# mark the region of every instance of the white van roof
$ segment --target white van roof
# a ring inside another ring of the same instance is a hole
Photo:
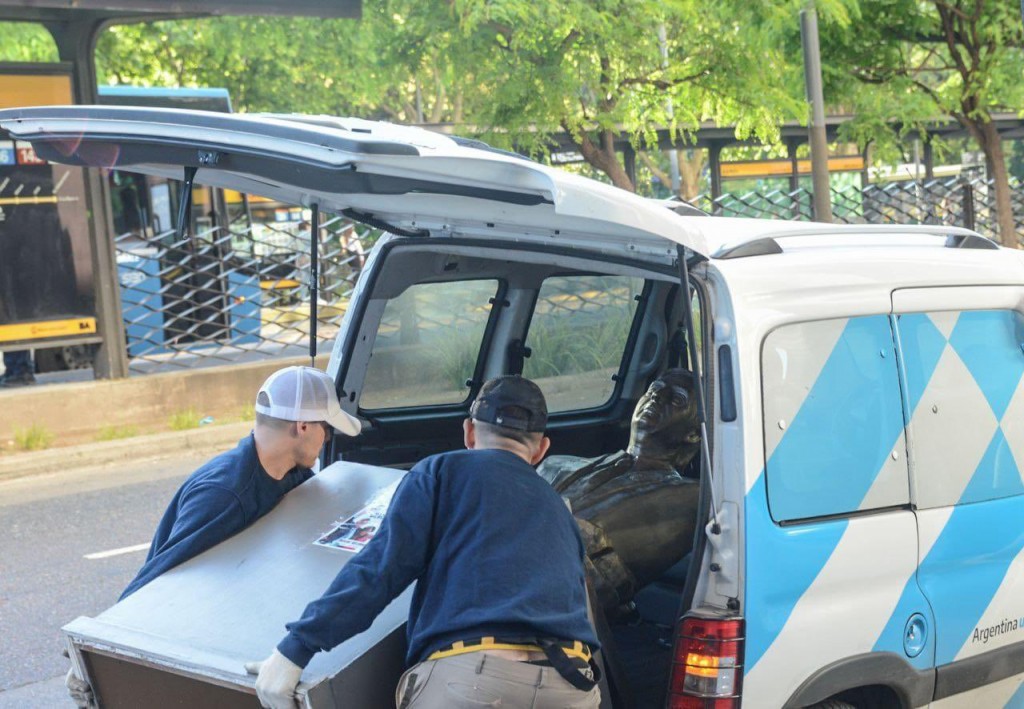
[[[31,141],[40,157],[54,162],[123,169],[181,180],[187,166],[198,169],[194,181],[307,206],[316,203],[323,209],[382,224],[396,233],[460,233],[477,237],[593,247],[626,253],[647,253],[671,260],[678,244],[711,259],[780,253],[782,241],[813,234],[815,247],[848,239],[936,236],[957,247],[995,248],[994,244],[967,230],[939,225],[917,226],[833,225],[762,219],[679,216],[667,201],[650,199],[479,143],[408,126],[352,118],[294,115],[226,114],[193,110],[115,106],[53,106],[0,110],[0,125],[17,139]]]
[[[59,106],[0,110],[0,125],[17,139],[31,141],[40,157],[55,162],[123,169],[182,180],[187,166],[197,168],[195,182],[269,197],[293,204],[319,204],[323,210],[369,216],[400,231],[441,233],[453,229],[476,236],[541,240],[554,244],[579,241],[674,252],[676,243],[705,256],[709,253],[699,232],[692,232],[676,214],[638,195],[470,141],[411,127],[351,118],[210,113],[203,111],[131,107]]]

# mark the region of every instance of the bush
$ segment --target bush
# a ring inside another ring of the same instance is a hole
[[[54,439],[54,435],[42,425],[34,424],[26,429],[16,429],[14,434],[16,447],[21,450],[26,451],[32,451],[46,449],[51,445]]]
[[[199,427],[200,417],[194,409],[190,408],[172,414],[169,420],[169,426],[172,431],[181,431]]]
[[[102,427],[96,436],[96,441],[108,441],[122,439],[137,436],[139,432],[137,428],[133,426],[118,426],[111,425]]]

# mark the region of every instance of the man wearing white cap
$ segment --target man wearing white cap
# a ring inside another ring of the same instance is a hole
[[[256,398],[256,421],[253,433],[241,440],[235,449],[212,459],[189,476],[172,500],[158,526],[144,565],[122,594],[123,599],[168,570],[199,554],[249,526],[276,506],[285,494],[312,476],[311,468],[315,463],[333,428],[346,435],[356,435],[360,429],[360,421],[341,409],[333,381],[324,372],[310,367],[293,366],[276,371],[263,384]]]
[[[275,371],[264,383],[256,396],[256,420],[253,432],[241,440],[235,449],[215,457],[190,475],[172,499],[157,528],[145,563],[121,596],[122,600],[168,570],[194,557],[246,528],[274,508],[283,496],[314,475],[311,469],[330,435],[331,428],[350,436],[358,435],[361,425],[359,420],[341,409],[334,383],[324,372],[310,367],[294,366]],[[80,707],[91,707],[92,693],[89,684],[77,676],[72,668],[66,678],[66,685],[73,700]]]

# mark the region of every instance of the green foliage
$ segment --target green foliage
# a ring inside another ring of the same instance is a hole
[[[963,0],[860,0],[855,33],[837,23],[822,22],[821,37],[827,95],[833,103],[842,104],[856,119],[846,127],[847,136],[863,144],[871,140],[890,158],[902,137],[927,122],[947,116],[985,121],[993,111],[1018,111],[1024,100],[1024,36],[1019,5],[1005,1],[976,3]]]
[[[552,132],[568,130],[589,162],[610,173],[603,141],[612,136],[627,136],[638,148],[652,144],[656,126],[669,126],[684,136],[705,120],[736,124],[737,136],[775,140],[779,118],[796,116],[801,107],[775,78],[784,71],[780,48],[770,45],[771,35],[760,31],[752,10],[742,3],[721,3],[692,0],[652,3],[641,0],[574,0],[558,3],[515,1],[460,0],[453,7],[466,41],[458,51],[473,54],[479,100],[470,111],[490,142],[516,145],[530,152],[542,152]],[[665,59],[659,39],[661,29],[665,35]]]
[[[448,4],[416,0],[367,0],[362,21],[243,17],[115,26],[101,38],[96,54],[102,83],[227,87],[238,110],[355,115],[406,122],[454,122],[498,145],[542,155],[550,134],[568,129],[591,164],[622,185],[620,159],[604,145],[608,136],[625,136],[637,146],[651,145],[655,127],[669,125],[683,136],[706,120],[737,124],[737,135],[774,140],[779,119],[800,116],[803,108],[777,76],[793,72],[782,64],[784,55],[771,33],[761,31],[756,5],[695,0],[650,3],[645,0],[571,0],[560,3],[535,3],[524,0],[454,0]],[[665,34],[665,61],[658,38],[661,27]],[[846,0],[833,0],[829,5],[846,8]]]
[[[633,310],[627,305],[602,309],[600,315],[585,323],[568,323],[557,317],[540,318],[531,326],[528,343],[533,353],[527,362],[524,374],[536,379],[569,375],[607,369],[617,369],[622,358],[624,341],[632,320]]]
[[[983,152],[994,183],[995,211],[1003,244],[1017,246],[1004,148],[991,117],[995,111],[1018,111],[1024,100],[1024,32],[1019,5],[1005,0],[860,0],[860,20],[855,34],[836,27],[826,27],[822,34],[823,60],[831,67],[826,88],[834,99],[841,98],[857,115],[845,134],[863,143],[872,138],[883,155],[891,160],[901,139],[912,131],[920,131],[926,122],[951,116],[959,122]]]
[[[101,36],[96,53],[100,83],[154,86],[222,86],[229,90],[236,110],[350,115],[408,123],[458,123],[457,131],[538,156],[546,154],[551,134],[568,130],[591,171],[631,190],[619,156],[609,149],[612,139],[628,139],[637,149],[652,149],[656,127],[669,126],[684,140],[704,121],[736,125],[736,136],[775,145],[781,120],[806,120],[799,21],[808,0],[767,0],[757,3],[714,0],[565,0],[556,4],[525,0],[365,0],[361,21],[274,17],[223,17],[114,26]],[[1008,0],[975,3],[964,0],[815,0],[821,28],[825,94],[832,111],[856,115],[843,129],[843,139],[873,145],[875,157],[890,162],[901,161],[902,142],[909,132],[944,114],[975,122],[998,110],[1018,110],[1024,103],[1024,57],[1019,6]],[[25,23],[0,23],[0,61],[54,61],[55,45],[42,26]],[[949,16],[963,25],[962,42],[946,43]]]
[[[96,441],[107,441],[118,440],[138,436],[139,432],[138,428],[134,426],[121,426],[110,425],[102,427],[96,435]]]
[[[429,372],[437,376],[438,380],[446,383],[452,390],[457,390],[465,386],[466,380],[472,377],[479,353],[482,334],[476,328],[472,330],[458,329],[445,333],[445,336],[432,341],[427,351],[421,352],[414,371],[421,373]]]
[[[170,417],[168,423],[169,428],[173,431],[181,431],[199,427],[200,417],[193,407],[173,413]]]
[[[55,62],[59,59],[56,45],[48,31],[41,25],[33,23],[13,22],[0,22],[0,62]]]
[[[15,429],[14,434],[14,439],[16,448],[23,451],[29,451],[42,450],[50,447],[54,440],[54,434],[48,430],[45,426],[38,424],[33,424],[25,429]]]

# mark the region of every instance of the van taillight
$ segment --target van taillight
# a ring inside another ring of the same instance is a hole
[[[690,616],[682,619],[677,629],[667,705],[668,709],[733,709],[740,706],[744,631],[743,619],[712,619]]]

